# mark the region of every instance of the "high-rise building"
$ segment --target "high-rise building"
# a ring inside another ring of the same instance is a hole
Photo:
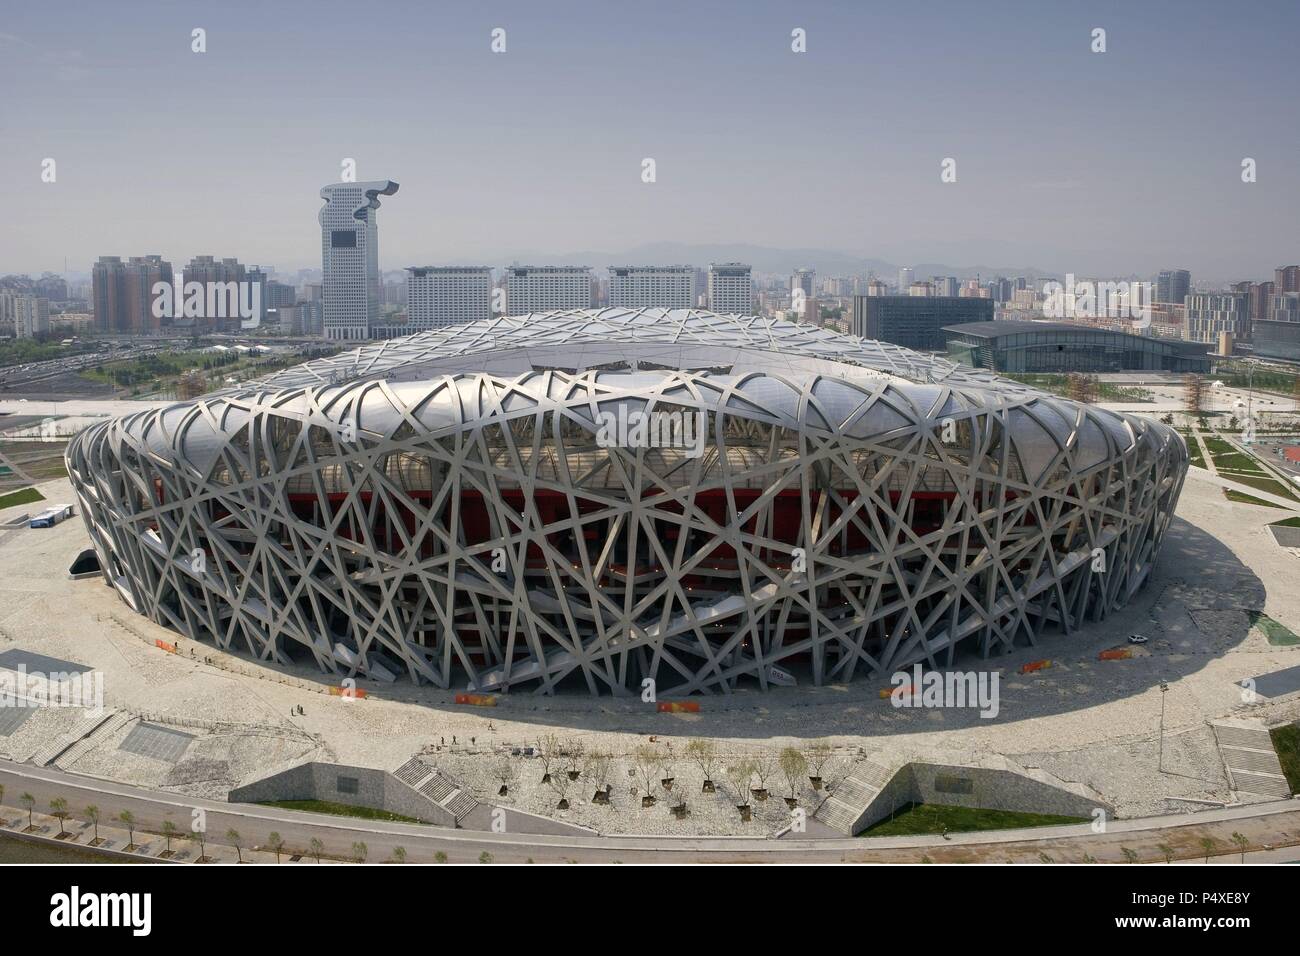
[[[274,280],[269,280],[265,283],[263,304],[264,308],[277,308],[292,305],[297,301],[296,289],[291,285]]]
[[[898,283],[897,290],[899,295],[906,295],[915,278],[914,270],[910,267],[903,267],[899,269],[898,278]]]
[[[493,282],[491,268],[487,266],[447,267],[426,266],[408,268],[407,293],[407,324],[411,333],[489,319],[491,315]]]
[[[1252,322],[1252,337],[1255,354],[1260,356],[1300,361],[1300,292],[1275,293],[1269,296],[1268,320],[1260,320]],[[1280,276],[1285,283],[1287,277]]]
[[[695,270],[689,266],[622,266],[610,265],[609,270],[609,306],[614,307],[638,308],[642,307],[691,308],[696,305],[695,286]]]
[[[246,267],[235,258],[225,258],[218,260],[212,255],[194,256],[184,269],[183,274],[186,284],[197,281],[207,288],[214,284],[240,283],[245,281]],[[179,305],[176,310],[178,316],[171,321],[173,325],[191,325],[197,331],[220,329],[232,330],[239,328],[240,320],[238,313],[222,317],[206,315],[202,318],[188,319],[181,317]],[[263,299],[263,307],[269,307]]]
[[[1182,303],[1191,290],[1191,279],[1189,270],[1164,270],[1159,272],[1156,281],[1156,291],[1154,301],[1173,303],[1177,304]]]
[[[754,311],[754,292],[750,265],[736,262],[710,264],[708,280],[708,295],[709,307],[712,311],[722,314],[752,315]]]
[[[32,338],[49,331],[50,327],[49,310],[49,300],[45,297],[30,295],[18,296],[15,305],[15,333],[18,338]]]
[[[797,290],[802,290],[805,299],[816,297],[816,273],[814,269],[804,268],[798,268],[792,275],[790,281],[790,290],[792,294]]]
[[[275,310],[281,334],[297,336],[317,336],[323,333],[323,307],[320,301],[303,300],[291,305],[281,305]]]
[[[157,254],[139,257],[130,257],[125,264],[119,256],[103,256],[92,266],[92,303],[97,330],[110,334],[139,335],[160,331],[164,320],[153,314],[154,286],[160,282],[173,285],[172,265]]]
[[[392,196],[398,189],[398,184],[390,180],[355,183],[333,183],[322,188],[320,194],[325,203],[319,214],[322,236],[324,333],[327,339],[339,341],[355,341],[369,338],[371,327],[379,322],[381,305],[376,212],[380,207],[379,196]]]
[[[1300,292],[1300,265],[1292,265],[1290,266],[1278,267],[1275,271],[1272,294],[1280,294]]]
[[[952,276],[935,276],[931,281],[934,295],[945,297],[957,297],[959,290],[959,284],[957,278]]]
[[[1250,318],[1252,322],[1268,320],[1271,301],[1275,286],[1275,282],[1271,281],[1249,283],[1250,308]]]
[[[1216,292],[1211,293],[1189,293],[1186,298],[1186,323],[1184,337],[1189,341],[1218,345],[1220,333],[1231,333],[1234,339],[1250,336],[1249,307],[1249,292]]]
[[[593,301],[592,275],[590,266],[530,266],[512,265],[506,268],[506,303],[508,315],[519,315],[563,309],[590,308]]]
[[[110,333],[117,332],[122,323],[125,312],[125,267],[119,256],[101,256],[92,267],[92,310],[98,331]]]
[[[1300,292],[1276,293],[1270,297],[1269,320],[1275,322],[1300,323]]]

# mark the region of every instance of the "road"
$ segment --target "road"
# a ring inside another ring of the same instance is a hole
[[[1240,832],[1251,844],[1251,862],[1300,862],[1300,802],[1293,800],[1110,823],[1105,833],[1095,835],[1087,825],[952,835],[949,840],[931,836],[860,839],[687,838],[640,836],[587,836],[453,830],[418,825],[340,818],[154,792],[50,769],[0,762],[0,785],[5,786],[5,805],[17,806],[20,793],[31,793],[39,810],[56,797],[67,799],[73,820],[83,819],[82,808],[92,803],[100,807],[103,821],[129,809],[142,830],[159,831],[166,818],[187,832],[194,809],[204,810],[211,844],[221,843],[228,828],[238,829],[246,846],[263,845],[272,831],[279,831],[288,847],[304,853],[313,837],[320,839],[327,855],[347,857],[354,841],[366,842],[371,860],[387,859],[397,845],[406,849],[410,862],[431,862],[440,851],[451,862],[476,862],[485,851],[497,862],[675,863],[698,862],[832,863],[855,862],[1033,862],[1084,862],[1085,855],[1101,862],[1124,862],[1127,847],[1149,862],[1163,861],[1162,843],[1174,849],[1178,858],[1203,859],[1202,838],[1214,839],[1218,862],[1238,862],[1231,834]]]

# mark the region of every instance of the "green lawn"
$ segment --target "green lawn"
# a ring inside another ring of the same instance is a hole
[[[1252,474],[1229,473],[1219,472],[1223,478],[1284,498],[1296,498],[1286,486],[1272,479]]]
[[[1069,377],[1063,373],[1005,373],[1001,376],[1057,395],[1068,396],[1070,390]],[[1107,402],[1148,402],[1152,401],[1150,391],[1144,388],[1122,386],[1094,379],[1093,385],[1096,401]]]
[[[1293,794],[1300,793],[1300,724],[1293,724],[1269,730],[1271,737],[1285,776]]]
[[[44,496],[34,488],[25,488],[8,494],[0,496],[0,509],[31,503],[44,500]]]
[[[1057,815],[970,808],[932,804],[910,804],[891,819],[882,820],[865,831],[860,836],[891,836],[941,834],[946,829],[950,832],[966,832],[1088,823],[1088,818]]]
[[[1253,496],[1230,489],[1225,488],[1223,491],[1226,498],[1231,501],[1238,503],[1242,503],[1262,507],[1281,509],[1282,506],[1257,498]]]
[[[312,800],[287,800],[285,801],[263,801],[261,805],[287,809],[341,816],[348,816],[372,820],[421,824],[427,822],[421,820],[385,811],[328,801]]]
[[[1265,635],[1269,643],[1275,646],[1292,646],[1300,644],[1300,637],[1284,625],[1261,612],[1253,611],[1249,614],[1252,625],[1259,628]]]
[[[1292,517],[1276,522],[1271,523],[1275,526],[1286,527],[1300,527],[1300,517]]]

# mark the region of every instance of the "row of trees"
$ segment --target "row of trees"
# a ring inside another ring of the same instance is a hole
[[[206,852],[207,837],[204,831],[188,831],[180,829],[172,820],[164,820],[159,831],[164,840],[164,857],[172,856],[172,840],[187,839],[199,844],[198,863],[209,862]],[[109,818],[128,831],[128,843],[124,849],[128,853],[136,851],[135,832],[140,826],[133,812],[127,809]],[[72,816],[67,799],[56,797],[49,801],[49,814],[59,822],[59,838],[65,838],[68,834],[65,823]],[[102,843],[98,833],[98,827],[103,818],[101,810],[96,804],[85,806],[82,815],[92,827],[92,847],[99,847]],[[274,853],[278,864],[287,851],[285,842],[277,831],[272,831],[268,836],[264,849]],[[242,852],[245,847],[244,841],[238,830],[230,828],[224,833],[226,844],[236,850],[237,860],[242,864]],[[19,796],[19,803],[28,815],[28,829],[34,829],[34,817],[37,801],[32,794],[25,792]],[[348,859],[359,863],[366,862],[369,852],[366,843],[358,841],[353,843]],[[307,854],[319,862],[326,852],[322,840],[313,837],[309,842]],[[396,846],[392,851],[390,862],[403,863],[408,857],[404,847]],[[439,862],[447,862],[446,854],[439,852],[435,858]],[[4,801],[5,788],[0,784],[0,804]]]

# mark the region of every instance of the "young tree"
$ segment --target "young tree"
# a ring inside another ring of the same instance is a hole
[[[1210,856],[1216,847],[1216,841],[1208,836],[1204,836],[1199,843],[1205,855],[1205,863],[1208,864]]]
[[[748,760],[742,760],[734,764],[727,766],[725,772],[727,780],[736,796],[739,806],[743,807],[748,805],[751,799],[751,792],[750,785],[754,771],[753,762]]]
[[[691,738],[685,750],[687,758],[699,769],[703,777],[702,792],[710,792],[718,765],[717,749],[713,741],[703,738]]]
[[[595,789],[593,802],[608,802],[607,795],[605,789],[612,762],[610,755],[601,751],[594,751],[588,755],[584,774]]]
[[[116,820],[128,829],[129,841],[129,846],[134,846],[134,827],[136,822],[133,813],[129,810],[122,810],[117,816]]]
[[[542,784],[550,783],[550,771],[552,764],[556,762],[559,756],[560,745],[557,737],[553,733],[540,737],[536,742],[536,749],[543,764],[543,775],[541,780]]]
[[[1201,416],[1204,400],[1204,388],[1201,376],[1194,374],[1187,374],[1184,378],[1184,408],[1190,415]]]
[[[658,750],[652,746],[644,745],[637,748],[634,755],[634,766],[637,776],[643,783],[645,787],[645,798],[649,801],[649,805],[654,805],[654,790],[659,778],[659,772],[662,765],[662,759]]]
[[[273,831],[268,835],[267,846],[275,855],[277,864],[281,863],[281,855],[283,850],[284,844],[281,834],[277,831]]]
[[[352,843],[352,856],[355,862],[359,864],[364,863],[368,855],[368,847],[366,843],[362,841],[357,841]]]
[[[787,783],[791,799],[796,799],[802,789],[803,780],[807,772],[808,764],[804,754],[792,747],[787,747],[782,750],[779,757],[779,764],[781,772]]]
[[[502,756],[493,764],[493,774],[499,783],[498,796],[508,796],[509,788],[516,778],[517,774],[515,765],[509,756]]]
[[[242,836],[235,828],[229,828],[225,835],[227,840],[237,851],[237,861],[242,864]]]
[[[833,751],[829,744],[819,743],[810,747],[806,755],[810,770],[810,780],[813,784],[815,789],[819,790],[826,776],[825,772],[833,757]]]
[[[561,771],[550,776],[549,785],[557,795],[558,799],[556,808],[562,810],[567,810],[569,807],[566,794],[572,782],[567,773]]]
[[[584,767],[585,747],[580,741],[570,740],[565,743],[564,750],[564,756],[566,768],[570,780],[576,780],[580,775]]]
[[[1249,843],[1249,839],[1239,832],[1234,831],[1231,835],[1230,839],[1237,847],[1241,854],[1241,863],[1244,864],[1244,856]]]
[[[434,856],[435,862],[440,864],[444,864],[448,862],[448,855],[443,851],[437,851]]]
[[[1121,851],[1127,863],[1134,864],[1138,862],[1139,857],[1136,851],[1127,847],[1121,847]]]
[[[319,865],[324,846],[319,838],[313,837],[309,842],[309,852]]]
[[[1157,845],[1164,858],[1167,865],[1172,863],[1172,860],[1174,856],[1174,851],[1172,847],[1164,842]]]
[[[85,807],[84,814],[92,825],[93,829],[93,838],[96,844],[98,844],[98,834],[97,829],[101,814],[100,808],[96,805],[92,804]]]
[[[759,781],[759,790],[767,791],[767,780],[776,772],[777,762],[775,756],[770,752],[764,751],[752,760],[753,770]]]
[[[399,864],[405,863],[407,856],[407,852],[404,847],[398,845],[393,848],[392,853],[392,861]]]
[[[35,797],[27,791],[20,795],[20,802],[27,811],[29,815],[29,829],[34,827],[33,816],[36,803]]]
[[[178,829],[174,823],[169,819],[163,821],[161,829],[165,842],[165,852],[170,853],[170,841],[177,835]]]
[[[67,800],[61,797],[57,797],[50,800],[50,812],[59,822],[59,836],[63,837],[66,833],[64,822],[69,816]]]

